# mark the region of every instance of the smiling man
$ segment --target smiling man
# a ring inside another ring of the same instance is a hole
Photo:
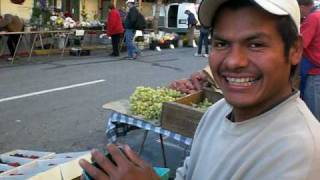
[[[204,25],[214,27],[213,35],[212,50],[209,60],[210,67],[217,83],[221,89],[225,98],[211,107],[203,117],[195,135],[190,157],[186,159],[184,166],[177,171],[177,179],[217,179],[221,180],[228,179],[310,179],[315,180],[320,178],[320,125],[303,102],[299,97],[299,92],[293,90],[291,80],[302,53],[302,40],[299,34],[300,12],[296,0],[203,0],[199,10],[199,18]]]
[[[196,131],[190,154],[186,159],[183,166],[177,170],[176,180],[256,180],[293,179],[318,180],[320,176],[320,125],[304,103],[299,97],[299,92],[292,88],[291,78],[302,55],[302,40],[299,34],[300,14],[296,0],[203,0],[199,10],[199,19],[203,25],[214,28],[212,36],[212,49],[209,60],[212,73],[225,98],[217,102],[205,113]],[[93,156],[109,176],[82,161],[81,165],[91,174],[109,179],[157,179],[149,167],[126,146],[125,151],[129,161],[112,145],[107,148],[115,158],[118,166],[114,166],[99,153],[94,152]]]

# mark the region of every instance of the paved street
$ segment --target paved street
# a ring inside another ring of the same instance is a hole
[[[140,60],[122,60],[118,58],[109,57],[102,51],[95,51],[91,56],[83,57],[72,57],[67,55],[63,58],[56,56],[38,56],[28,63],[25,58],[19,58],[13,66],[1,59],[0,68],[0,154],[14,149],[27,149],[60,152],[81,151],[96,148],[101,149],[108,143],[105,134],[106,120],[110,112],[102,109],[102,105],[107,102],[124,98],[128,98],[137,86],[165,86],[172,80],[187,77],[193,72],[202,68],[207,64],[207,59],[200,57],[192,57],[196,50],[188,47],[172,50],[164,50],[160,52],[145,50]],[[150,134],[142,156],[155,166],[162,166],[160,155],[160,147],[157,134]],[[166,148],[168,156],[169,166],[176,166],[183,158],[182,149],[174,141],[166,140]],[[138,131],[132,131],[127,137],[120,139],[124,142],[128,143],[137,149],[142,137],[142,133]]]

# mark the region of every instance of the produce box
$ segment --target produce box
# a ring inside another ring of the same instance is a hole
[[[62,180],[62,177],[58,165],[60,162],[50,160],[50,161],[37,160],[33,162],[11,170],[9,170],[5,172],[0,175],[0,178],[5,179],[9,177],[12,177],[9,179],[25,179],[32,180],[49,179]]]
[[[82,173],[82,169],[79,164],[79,160],[82,159],[84,159],[88,161],[89,162],[91,162],[91,155],[90,151],[87,151],[85,152],[69,153],[57,154],[57,157],[61,157],[65,156],[68,161],[64,163],[61,163],[59,166],[62,176],[64,180],[70,180],[79,177]],[[72,157],[70,158],[67,157]]]
[[[60,162],[59,164],[59,168],[61,172],[61,174],[64,180],[67,180],[77,178],[82,173],[82,169],[79,164],[79,160],[81,159],[85,159],[90,162],[91,162],[91,155],[90,151],[85,151],[81,152],[71,152],[65,153],[55,154],[48,156],[42,160],[62,160],[65,162]]]
[[[34,159],[23,158],[12,156],[11,156],[7,154],[1,154],[0,157],[0,164],[3,165],[8,165],[12,167],[18,167],[32,162],[33,160]]]
[[[12,157],[16,157],[30,159],[36,159],[43,158],[47,156],[53,155],[55,153],[51,152],[34,151],[28,150],[23,150],[17,149],[19,150],[14,150],[6,153],[3,155],[7,155]]]
[[[13,166],[10,166],[6,164],[0,164],[0,175],[4,172],[14,168]]]
[[[72,152],[57,154],[49,152],[44,152],[24,150],[15,150],[0,155],[0,180],[4,179],[25,180],[25,179],[32,180],[47,180],[45,179],[70,180],[78,177],[81,175],[82,169],[79,165],[79,160],[83,158],[90,162],[91,162],[91,155],[90,151],[78,152]]]
[[[175,132],[188,137],[192,137],[200,120],[204,113],[205,112],[193,107],[192,108],[192,104],[197,104],[201,102],[207,97],[208,101],[214,103],[224,96],[220,93],[213,90],[214,89],[205,88],[205,89],[196,93],[185,96],[173,102],[167,102],[163,103],[161,116],[160,121],[161,119],[161,127],[168,130]]]

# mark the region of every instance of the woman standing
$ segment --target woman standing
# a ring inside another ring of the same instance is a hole
[[[109,37],[110,35],[112,40],[112,44],[113,52],[109,55],[112,56],[119,56],[120,52],[119,51],[119,46],[120,40],[124,31],[124,29],[122,23],[122,22],[119,11],[115,8],[113,4],[110,4],[108,8],[109,10],[107,20],[107,34]]]

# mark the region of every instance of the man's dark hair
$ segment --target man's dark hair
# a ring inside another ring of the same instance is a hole
[[[299,38],[299,35],[298,30],[292,18],[288,15],[283,15],[285,16],[280,16],[276,18],[276,28],[284,44],[284,54],[288,62],[290,48],[292,47]],[[229,0],[221,5],[217,12],[215,13],[216,15],[220,13],[223,9],[228,8],[234,10],[236,10],[245,7],[257,7],[261,9],[262,9],[260,6],[251,0]],[[290,75],[291,79],[294,75],[297,68],[297,66],[295,65],[291,67]],[[214,25],[218,16],[214,16],[212,23],[212,27],[214,27]],[[313,1],[311,0],[303,0],[306,1]]]
[[[312,0],[297,0],[298,4],[301,5],[305,5],[306,6],[314,4],[314,1]]]

